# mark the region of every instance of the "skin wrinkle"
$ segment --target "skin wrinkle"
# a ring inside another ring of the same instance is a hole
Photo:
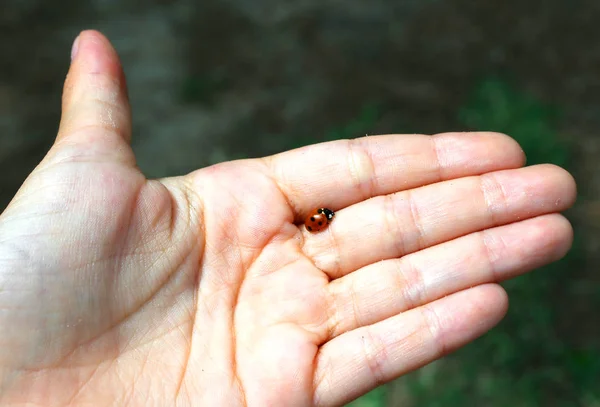
[[[373,386],[379,386],[385,383],[385,376],[382,367],[385,363],[381,360],[385,360],[388,357],[385,351],[385,347],[380,339],[375,341],[375,337],[370,327],[368,327],[362,332],[365,332],[361,336],[363,347],[363,351],[364,359],[373,379]],[[379,348],[375,345],[379,344]]]
[[[131,392],[132,396],[131,396],[130,400],[133,400],[133,394],[138,382],[143,375],[145,367],[147,366],[151,353],[152,349],[153,349],[156,342],[153,341],[149,344],[150,348],[146,353],[142,364],[139,368],[138,373],[133,375],[133,379],[131,382]]]
[[[148,334],[144,335],[145,341],[140,341],[135,344],[135,347],[129,346],[135,339],[131,338],[126,342],[121,342],[124,344],[123,349],[119,354],[119,357],[122,357],[143,347],[153,342],[156,342],[172,334],[176,330],[183,332],[181,326],[186,324],[185,321],[173,326],[166,331],[156,336],[148,337]]]
[[[359,327],[363,325],[360,318],[360,310],[358,306],[358,302],[355,300],[358,298],[357,291],[354,284],[352,284],[351,287],[349,294],[350,299],[352,306],[352,318],[354,321],[355,327]],[[338,335],[342,333],[340,332],[339,331]],[[338,327],[339,329],[339,325],[338,323]]]
[[[394,262],[397,265],[396,272],[392,273],[395,277],[394,280],[398,289],[401,294],[400,296],[404,301],[404,306],[400,308],[400,312],[404,312],[408,310],[413,309],[425,303],[424,298],[426,298],[425,291],[425,286],[422,273],[423,272],[415,268],[411,260],[411,255]],[[410,270],[414,278],[407,278],[406,275],[407,274],[406,269]],[[409,293],[417,292],[416,298]]]
[[[193,293],[193,299],[194,309],[190,312],[191,322],[189,331],[185,333],[179,328],[182,333],[184,338],[186,338],[186,343],[187,347],[181,374],[175,390],[174,397],[174,402],[177,403],[177,400],[180,396],[182,389],[185,389],[185,385],[184,383],[188,368],[192,350],[193,346],[194,334],[196,319],[198,318],[197,311],[198,307],[197,306],[197,285],[195,282]],[[196,273],[197,275],[200,273]]]
[[[151,246],[152,243],[162,241],[162,243],[170,241],[173,236],[173,230],[175,226],[175,219],[177,219],[177,202],[175,197],[158,183],[154,184],[147,184],[147,188],[157,191],[160,196],[160,200],[153,206],[158,209],[155,213],[148,209],[152,202],[152,196],[143,198],[143,218],[148,219],[148,226],[136,234],[144,241],[143,246]],[[168,221],[165,223],[165,213],[168,213]],[[142,250],[136,250],[137,253],[142,253]],[[163,237],[166,233],[167,238]],[[164,252],[166,249],[160,251]]]
[[[171,217],[175,214],[173,210],[177,211],[178,206],[177,201],[171,191],[162,184],[160,184],[160,188],[164,188],[164,192],[168,193],[170,199],[171,205]],[[159,251],[162,254],[156,258],[153,263],[146,267],[148,269],[152,269],[169,253],[169,249]],[[175,269],[179,268],[183,264],[185,263],[188,258],[192,255],[194,246],[192,246],[188,255],[182,255],[180,264]],[[192,221],[191,210],[185,219],[186,221],[186,228],[189,229],[190,225],[194,223]],[[171,218],[169,223],[171,228],[173,228],[169,230],[169,236],[173,236],[173,231],[176,226],[173,221],[173,218]],[[201,247],[200,252],[200,259],[202,256],[203,250]],[[183,234],[181,240],[185,240],[186,234]],[[183,195],[184,199],[187,199],[187,195],[184,193]],[[192,208],[194,207],[191,204],[187,207]],[[156,250],[152,250],[151,253],[156,253]],[[172,247],[176,247],[178,245],[172,245]]]
[[[271,245],[275,244],[274,240],[278,238],[282,232],[278,232],[274,233],[273,236],[269,237],[266,243],[254,257],[255,258],[251,259],[250,266],[246,269],[248,274],[252,270],[253,277],[262,277],[271,273],[264,273],[254,272],[255,267],[253,267],[256,261],[258,261],[262,257],[265,250]],[[293,258],[287,262],[281,264],[281,265],[277,270],[270,272],[273,273],[284,269],[288,266],[298,261],[298,258]],[[240,246],[243,247],[250,247],[248,246]]]
[[[281,235],[287,235],[284,230],[286,227],[286,222],[284,221],[279,228],[276,228],[271,235],[266,236],[266,239],[263,243],[262,240],[259,244],[258,252],[256,252],[256,247],[247,245],[239,244],[240,248],[250,248],[254,255],[249,258],[245,267],[246,270],[250,270],[257,259],[261,257],[265,249],[269,247],[272,242]],[[269,185],[273,185],[280,195],[286,201],[286,208],[292,208],[289,198],[281,188],[281,186],[273,176],[266,164],[262,161],[260,161],[261,165],[259,166],[260,174],[266,177]],[[235,199],[236,203],[241,207],[244,207],[243,203],[237,199]],[[295,214],[293,212],[289,223],[295,218]]]
[[[290,183],[283,179],[281,183],[279,178],[282,178],[282,174],[277,175],[273,173],[273,172],[276,167],[273,166],[273,155],[268,157],[264,157],[258,160],[264,167],[264,173],[275,187],[279,193],[284,199],[286,203],[286,208],[290,208],[292,217],[291,215],[290,223],[294,223],[297,218],[299,222],[304,214],[298,208],[294,206],[293,202],[290,198],[290,192],[286,190],[285,185]]]
[[[42,174],[46,172],[52,172],[49,170],[54,170],[54,166],[60,167],[65,164],[71,165],[86,164],[104,164],[118,170],[118,166],[112,167],[115,159],[119,160],[119,164],[128,165],[135,165],[135,159],[131,160],[132,156],[128,154],[122,155],[120,150],[116,151],[112,150],[105,153],[94,152],[93,156],[88,155],[88,151],[81,154],[70,154],[67,156],[60,157],[57,162],[54,162],[55,157],[52,157],[53,162],[49,162],[35,171],[34,175]]]
[[[499,211],[508,213],[508,198],[501,183],[496,179],[495,175],[492,173],[479,176],[479,187],[484,199],[486,211],[489,216],[488,226],[496,226],[500,224],[497,219],[496,213]],[[500,191],[500,199],[494,199],[491,192],[495,190]],[[492,184],[490,187],[486,186],[488,182]],[[500,207],[500,209],[494,209]]]
[[[169,203],[170,217],[168,227],[168,234],[167,241],[171,241],[175,235],[176,224],[178,218],[177,216],[179,212],[178,210],[179,208],[178,202],[175,196],[167,187],[162,184],[159,185],[165,189],[169,199]],[[190,199],[186,191],[182,190],[182,198],[186,206],[191,209]],[[186,222],[185,226],[190,227],[191,225],[191,215],[188,210],[188,215],[185,220]]]
[[[135,383],[140,378],[136,378],[134,374],[134,379],[128,383],[124,383],[126,391],[122,394],[122,402],[118,404],[125,406],[123,407],[133,406],[134,397]],[[146,399],[144,405],[147,405],[150,397],[150,392],[145,392]]]
[[[48,365],[42,366],[35,369],[24,368],[21,370],[28,371],[33,371],[31,372],[37,371],[41,371],[47,369],[52,369],[57,367],[55,366],[61,362],[59,361],[60,362],[55,362]],[[74,321],[73,326],[75,326],[79,323],[75,322]],[[53,276],[49,273],[45,273],[47,274],[51,276]],[[38,274],[38,276],[43,276],[40,274]]]
[[[37,204],[43,201],[47,204],[47,200],[46,189],[53,190],[50,186],[44,184],[36,189],[25,189],[20,191],[15,200],[12,201],[3,214],[2,223],[10,225],[11,222],[27,220],[32,220],[38,218],[42,218],[48,215],[56,213],[62,213],[61,207],[67,210],[66,204],[73,204],[73,196],[70,192],[67,196],[63,196],[63,200],[54,204],[55,206],[42,212],[38,206],[35,211],[27,209],[32,207],[31,202],[27,202],[27,198],[31,198]],[[60,187],[65,187],[70,186],[74,183],[68,182],[64,182],[57,185]],[[17,209],[23,207],[26,209],[23,214],[18,214]],[[70,200],[64,199],[69,197]]]
[[[297,256],[295,256],[287,262],[283,263],[281,263],[281,266],[276,271],[272,272],[273,273],[282,270],[284,270],[293,264],[302,261],[308,260],[313,267],[317,268],[312,261],[312,259],[308,258],[302,254],[297,252]],[[254,272],[252,273],[253,277],[263,277],[271,273],[256,273]],[[260,257],[258,255],[255,261],[259,260],[262,255],[262,252]]]
[[[257,247],[254,245],[243,244],[230,245],[236,247],[238,261],[241,269],[248,270],[252,263],[254,262],[256,254],[248,258],[242,250],[248,247],[250,252],[256,252]],[[217,230],[219,229],[225,231],[224,236],[219,240],[233,243],[237,242],[237,237],[243,233],[239,233],[239,225],[236,225],[235,234],[230,233],[231,225],[227,223],[230,219],[226,219],[222,225],[217,225]],[[236,194],[229,194],[229,199],[230,197],[234,203],[235,201],[236,210],[245,206],[243,201],[237,198]],[[263,247],[259,247],[259,253],[265,248]],[[273,232],[277,233],[278,231]]]
[[[312,379],[309,384],[310,386],[310,394],[312,395],[313,401],[313,406],[315,403],[315,399],[314,399],[316,391],[315,391],[317,387],[316,388],[315,380],[317,368],[317,364],[319,353],[319,348],[317,348],[317,350],[314,354],[311,365],[312,367],[311,376],[310,376]]]
[[[66,128],[68,129],[62,129],[56,142],[55,147],[64,146],[69,146],[70,145],[77,148],[81,148],[81,143],[72,143],[71,140],[75,139],[81,142],[81,133],[86,134],[89,138],[90,134],[90,130],[103,130],[109,134],[113,134],[122,139],[128,139],[129,129],[124,129],[118,126],[111,126],[106,123],[98,122],[87,124],[77,124],[77,129]],[[102,138],[100,136],[104,143],[111,140],[106,138],[104,133]],[[73,126],[72,122],[65,125],[68,126]],[[86,150],[82,149],[81,152],[86,154]],[[129,155],[133,155],[132,151]],[[53,148],[53,150],[59,150],[54,148]],[[119,145],[116,142],[115,145]]]
[[[124,89],[124,81],[121,75],[116,76],[98,71],[84,73],[86,84],[84,87],[87,94],[84,95],[83,99],[90,102],[94,102],[98,101],[102,102],[106,102],[112,105],[118,111],[122,111],[121,107],[127,99]],[[122,98],[124,100],[118,100]]]
[[[394,249],[397,254],[397,257],[401,257],[407,252],[406,247],[407,243],[403,235],[399,226],[402,224],[401,220],[395,208],[396,199],[391,195],[383,195],[384,200],[383,205],[382,216],[384,220],[383,223],[388,232],[388,236],[392,237]],[[395,224],[395,227],[391,226]]]
[[[176,330],[183,334],[184,334],[183,330],[181,329],[181,325],[185,324],[185,322],[175,326],[168,331],[164,333],[159,336],[152,338],[144,342],[139,343],[136,347],[126,351],[122,352],[119,356],[119,358],[122,358],[129,353],[134,352],[139,350],[147,345],[151,345],[151,348],[161,339],[171,334]],[[131,386],[127,386],[131,391],[130,395],[132,396],[135,385],[140,379],[142,377],[143,369],[150,357],[150,353],[149,350],[146,354],[142,368],[139,369],[140,373],[136,375]],[[130,397],[130,402],[134,398]],[[145,403],[140,405],[146,405]],[[125,394],[122,396],[125,397]]]
[[[394,282],[393,285],[400,294],[400,298],[404,300],[399,308],[398,313],[405,312],[418,307],[434,299],[427,296],[423,277],[424,273],[413,266],[410,260],[413,256],[408,256],[401,259],[391,259],[396,270],[390,273]],[[357,316],[361,313],[356,307],[352,307],[353,315],[344,317],[344,320],[350,319],[354,319],[354,325],[345,326],[339,318],[330,318],[329,329],[328,341],[350,330],[355,329],[364,325]],[[348,299],[339,295],[340,292],[347,292],[351,298],[355,295],[356,291],[353,287],[355,280],[350,278],[348,285],[345,281],[335,285],[336,289],[330,294],[332,299],[330,307],[337,310],[338,309],[336,300],[342,297],[344,302]],[[417,293],[416,297],[410,293]],[[410,279],[407,275],[413,276]]]
[[[359,191],[359,194],[363,200],[373,197],[377,186],[375,185],[377,178],[373,161],[371,156],[365,148],[360,138],[356,140],[348,140],[347,144],[348,154],[347,152],[348,171],[350,176],[353,181],[355,189]]]
[[[55,365],[59,364],[63,364],[74,354],[80,349],[85,346],[91,345],[95,341],[112,332],[127,322],[131,318],[142,312],[162,290],[166,286],[173,280],[178,273],[177,271],[181,265],[184,263],[187,256],[183,256],[182,261],[174,269],[175,271],[167,276],[160,284],[146,299],[141,301],[139,305],[135,307],[129,312],[124,314],[124,316],[113,323],[101,332],[95,335],[83,342],[77,345],[69,352],[61,358],[58,361]],[[125,350],[123,349],[118,349],[116,353],[120,354]]]
[[[484,230],[478,233],[480,237],[480,243],[482,247],[482,252],[485,253],[484,257],[486,258],[488,267],[487,268],[487,274],[490,276],[489,281],[492,282],[502,281],[497,274],[497,272],[494,259],[496,259],[500,256],[491,247],[489,243],[490,233],[488,230]],[[502,239],[498,239],[502,242],[504,249],[506,246]]]
[[[56,167],[60,168],[65,164],[71,165],[74,164],[102,164],[111,169],[122,171],[122,167],[127,167],[127,171],[135,171],[135,175],[139,174],[135,168],[136,164],[136,160],[133,154],[128,150],[118,148],[116,143],[108,143],[100,149],[92,150],[89,149],[85,150],[76,145],[67,146],[69,149],[66,155],[63,150],[60,156],[51,151],[38,168],[31,175],[36,175],[50,172]]]
[[[227,284],[231,291],[231,303],[227,305],[231,315],[229,322],[230,345],[231,357],[232,385],[239,389],[244,405],[246,399],[245,390],[240,379],[237,363],[237,342],[235,326],[236,326],[236,310],[246,273],[240,273],[236,276],[232,276],[234,281]],[[220,230],[224,232],[225,236],[220,239],[214,241],[222,241],[226,239],[228,241],[235,241],[235,238],[230,237],[230,228],[225,225]],[[244,265],[243,259],[240,247],[237,247],[237,262],[242,268]],[[229,264],[228,256],[224,255],[225,256],[216,256]],[[231,269],[235,269],[235,267],[228,267]],[[209,239],[207,236],[206,238],[207,242]]]
[[[327,324],[326,335],[322,343],[326,343],[339,336],[344,332],[343,325],[343,321],[341,317],[342,313],[346,313],[346,311],[340,312],[340,309],[344,309],[344,307],[339,307],[338,300],[342,302],[347,302],[347,297],[353,298],[356,290],[353,288],[352,284],[348,287],[346,292],[347,296],[341,294],[344,284],[334,282],[333,284],[334,289],[329,291],[330,300],[328,301],[331,310],[329,313]],[[352,304],[352,315],[345,318],[352,318],[357,323],[358,321],[357,317],[358,313],[355,304]]]
[[[86,98],[86,107],[89,105],[93,106],[93,110],[97,110],[101,108],[98,113],[98,117],[94,118],[100,120],[100,122],[94,121],[95,126],[106,127],[114,130],[119,133],[122,132],[128,136],[130,129],[128,124],[124,126],[118,124],[123,124],[124,120],[114,121],[106,121],[106,119],[114,114],[125,117],[119,108],[118,94],[115,95],[107,97],[98,97],[100,96]],[[101,90],[97,94],[106,96],[105,91]],[[78,130],[82,129],[77,125]],[[127,140],[130,137],[123,137]]]
[[[436,175],[436,180],[430,183],[440,182],[445,179],[444,176],[444,167],[440,159],[440,153],[439,148],[440,140],[443,136],[443,134],[439,134],[430,137],[431,143],[431,149],[436,165],[435,169]]]
[[[321,356],[322,352],[320,347],[315,355],[315,359],[313,375],[313,404],[316,406],[321,406],[321,399],[318,395],[322,394],[315,390],[325,386],[324,383],[328,383],[327,388],[332,389],[333,387],[330,378],[334,375],[334,370],[331,363],[327,363],[327,368],[322,367],[323,365]],[[321,373],[318,377],[316,374],[320,372]]]
[[[340,252],[340,248],[339,239],[336,238],[336,235],[333,230],[335,228],[327,228],[325,232],[330,238],[332,248],[333,246],[334,256],[334,260],[335,264],[331,267],[327,267],[331,270],[335,270],[335,273],[328,272],[321,268],[317,266],[313,259],[313,257],[306,254],[310,259],[314,266],[323,272],[327,277],[329,282],[335,280],[335,277],[332,277],[340,274],[341,269]]]
[[[347,301],[346,296],[339,295],[343,292],[347,292],[349,297],[354,297],[356,290],[354,287],[355,280],[350,280],[350,285],[346,284],[341,280],[335,280],[328,286],[330,299],[328,302],[330,310],[327,325],[326,337],[323,342],[327,342],[341,335],[344,331],[340,314],[340,307],[338,303],[339,298],[343,302]],[[352,318],[355,322],[355,326],[359,328],[357,315],[359,314],[355,304],[352,304]]]
[[[91,382],[96,375],[99,369],[100,369],[100,365],[96,365],[93,369],[89,376],[88,376],[84,382],[79,385],[77,390],[70,398],[66,403],[66,405],[70,405],[74,403],[75,400]]]
[[[137,240],[137,236],[131,237],[130,232],[134,230],[131,226],[134,220],[139,212],[139,208],[143,208],[140,203],[147,186],[146,182],[140,183],[131,199],[131,207],[126,219],[127,223],[125,227],[126,233],[122,234],[121,241],[117,248],[114,258],[115,258],[115,265],[110,269],[115,270],[115,272],[112,279],[107,280],[109,283],[112,282],[112,286],[107,286],[107,293],[114,293],[119,291],[117,289],[122,281],[122,276],[124,272],[124,268],[119,269],[119,265],[116,260],[120,258],[125,259],[129,256],[124,250],[124,248],[128,247],[127,242],[133,240],[133,241]],[[150,266],[149,270],[151,270],[158,261],[165,256],[165,252],[161,252],[154,263]],[[157,292],[165,285],[160,284]],[[111,316],[115,314],[115,312],[111,312]],[[111,301],[110,304],[114,304],[116,303]],[[131,315],[136,315],[133,311]],[[150,296],[150,300],[153,296],[153,295]],[[143,306],[143,301],[141,305]]]
[[[423,228],[422,224],[422,220],[420,217],[418,207],[414,201],[414,195],[413,190],[405,190],[406,198],[409,204],[409,208],[410,220],[414,229],[418,233],[416,238],[417,242],[417,250],[427,247],[425,240]]]
[[[313,379],[312,383],[313,393],[313,406],[320,406],[320,400],[319,393],[315,390],[325,385],[321,383],[324,383],[329,375],[326,374],[318,375],[319,371],[325,371],[325,368],[322,368],[320,363],[321,349],[323,348],[319,348],[315,354],[313,361],[313,367],[314,365],[313,374]],[[326,370],[329,372],[331,369]]]
[[[126,217],[125,215],[126,224],[119,228],[118,235],[120,238],[120,244],[116,245],[117,249],[113,257],[118,258],[127,257],[123,249],[128,246],[126,243],[130,240],[132,231],[134,230],[131,225],[139,211],[142,195],[146,188],[146,182],[141,182],[137,187],[134,193],[130,198],[130,207]],[[107,287],[111,292],[115,292],[114,286],[118,285],[119,277],[124,270],[120,270],[114,274],[115,279],[114,279],[112,287]],[[115,261],[114,270],[118,269],[118,265]],[[124,229],[126,233],[120,233]],[[136,240],[135,238],[131,240]]]
[[[64,403],[64,405],[71,405],[76,397],[80,394],[83,389],[88,385],[97,374],[101,367],[100,364],[94,368],[90,374],[86,379],[73,394],[69,397],[69,401]],[[25,369],[13,370],[13,374],[15,381],[17,377],[17,372],[21,372],[27,375],[37,375],[41,376],[41,373],[44,373],[46,369],[37,369],[35,370]],[[52,370],[61,371],[65,370],[69,370],[73,369],[71,367],[67,368],[63,368],[49,369]],[[0,403],[2,400],[2,394],[4,394],[4,391],[0,391]],[[8,389],[8,382],[6,387]],[[30,401],[27,405],[29,405]]]
[[[193,180],[189,177],[180,178],[182,187],[179,191],[183,192],[184,201],[188,208],[188,222],[185,227],[189,227],[193,224],[199,228],[200,236],[204,236],[200,250],[201,255],[203,256],[206,250],[206,240],[205,208],[205,204],[202,198],[192,186]],[[191,198],[195,196],[195,200]],[[166,188],[165,184],[161,183]]]
[[[423,317],[422,320],[425,321],[425,325],[429,333],[431,341],[437,345],[434,349],[434,354],[432,359],[435,360],[447,354],[448,351],[446,343],[443,337],[443,332],[442,325],[438,315],[430,304],[425,304],[420,308],[420,312]]]
[[[239,389],[242,405],[243,406],[247,406],[246,392],[241,379],[237,361],[238,359],[238,350],[236,330],[236,322],[235,324],[237,306],[243,283],[245,279],[242,276],[242,278],[235,294],[232,310],[233,310],[232,315],[230,328],[231,344],[231,355],[232,359],[231,364],[232,374],[232,385],[238,389]]]
[[[181,377],[176,389],[174,397],[176,403],[180,396],[181,392],[185,385],[184,381],[186,376],[193,347],[195,325],[198,318],[198,299],[200,282],[201,272],[201,264],[204,251],[203,247],[199,260],[197,271],[194,276],[193,289],[193,306],[194,308],[191,313],[191,321],[192,321],[188,335],[189,336],[187,356],[185,358],[184,365],[182,369]],[[189,204],[187,207],[192,208],[191,202],[189,196],[189,191],[185,190],[182,190],[185,202]],[[188,213],[188,219],[191,219],[191,215]],[[173,227],[173,220],[171,224]],[[170,230],[173,231],[174,227]],[[174,215],[172,211],[172,216]]]
[[[188,194],[184,188],[176,190],[182,192],[180,196],[176,196],[167,186],[160,182],[154,181],[147,181],[154,183],[149,188],[154,188],[155,184],[160,191],[158,192],[166,194],[168,198],[164,201],[169,205],[168,209],[170,218],[167,227],[167,236],[164,240],[168,242],[173,241],[174,236],[176,235],[175,231],[181,222],[185,222],[180,228],[190,231],[193,225],[198,224],[199,220],[194,221],[193,210],[194,206],[191,201]],[[179,209],[178,199],[184,200],[183,206],[189,208],[185,217],[181,216]],[[169,248],[161,250],[162,256],[154,261],[148,268],[153,268],[161,258],[169,252]],[[163,215],[163,211],[155,216],[155,226],[162,221]],[[188,238],[188,233],[183,233],[178,241],[174,243],[179,243],[184,241]],[[201,257],[204,252],[204,247],[201,247],[199,250]],[[152,233],[152,227],[145,233]],[[190,252],[192,252],[195,246],[191,245]],[[174,247],[179,246],[176,244],[171,244],[170,247]]]
[[[88,105],[94,106],[96,104],[102,106],[106,106],[112,110],[119,112],[123,112],[123,116],[127,115],[129,111],[124,112],[121,107],[126,98],[119,80],[115,80],[105,74],[96,74],[92,73],[86,75],[89,83],[84,86],[84,90],[80,90],[75,88],[69,88],[69,101],[67,104],[66,113],[62,119],[68,121],[72,115],[76,115],[77,112],[69,114],[69,108],[72,104],[85,102]],[[81,92],[76,95],[77,91]],[[85,94],[80,93],[85,91]]]
[[[63,153],[59,147],[71,147],[78,150],[83,154],[91,151],[95,153],[98,151],[97,147],[110,146],[125,151],[132,156],[135,154],[129,149],[122,147],[122,141],[124,129],[118,126],[116,127],[107,126],[106,124],[94,122],[85,124],[83,123],[78,124],[76,129],[61,129],[53,147],[50,149],[49,154],[51,155]],[[108,135],[114,135],[117,137],[111,138],[105,137]],[[90,140],[99,142],[89,144]],[[73,126],[68,123],[63,126]],[[93,159],[95,154],[89,154]],[[81,147],[85,144],[84,148]]]

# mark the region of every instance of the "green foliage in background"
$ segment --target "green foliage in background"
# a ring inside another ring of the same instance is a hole
[[[369,393],[358,399],[348,404],[347,403],[347,407],[382,407],[387,405],[387,397],[388,389],[386,386],[382,386],[377,388]]]
[[[339,127],[333,128],[326,132],[324,141],[330,141],[338,139],[349,139],[364,136],[371,133],[379,118],[380,114],[380,109],[378,104],[374,103],[366,103],[362,108],[358,116],[344,125]]]
[[[403,406],[487,406],[491,407],[518,406],[600,406],[600,346],[576,345],[577,332],[565,333],[565,319],[572,319],[568,306],[582,294],[572,283],[573,274],[582,268],[582,253],[576,229],[574,247],[564,259],[502,284],[510,296],[509,312],[502,323],[483,337],[452,355],[408,375],[392,385],[384,386],[355,401],[351,406],[383,407],[392,405],[388,400],[391,392],[404,391]],[[533,97],[512,87],[502,80],[491,78],[478,84],[467,104],[458,111],[459,120],[470,130],[485,130],[506,133],[517,140],[527,155],[527,164],[552,163],[569,169],[572,164],[572,153],[568,140],[557,131],[561,111],[537,100]],[[376,115],[364,114],[368,120],[358,121],[329,134],[341,137],[354,137],[357,130],[370,126]],[[600,286],[586,287],[588,298],[600,299]]]
[[[225,80],[214,75],[205,74],[207,75],[191,75],[186,77],[180,86],[180,95],[183,102],[191,104],[198,104],[206,106],[211,106],[214,102],[216,97],[226,88],[227,84]]]
[[[561,137],[557,133],[556,127],[560,118],[560,113],[557,108],[543,104],[533,97],[511,87],[508,83],[498,79],[487,79],[477,86],[466,106],[459,110],[459,120],[471,129],[502,132],[509,135],[517,140],[527,155],[527,164],[551,163],[564,167],[568,166],[571,155],[569,144]]]
[[[574,271],[581,268],[582,257],[577,234],[572,252],[562,260],[502,284],[510,296],[510,309],[503,322],[479,340],[433,366],[425,368],[435,380],[422,381],[423,372],[416,372],[408,377],[415,405],[434,406],[465,406],[469,405],[502,406],[560,406],[593,405],[600,402],[600,388],[596,382],[600,376],[600,354],[597,348],[575,346],[565,332],[565,309],[579,294],[569,286]],[[459,118],[471,130],[486,130],[506,133],[518,141],[526,153],[528,165],[543,163],[554,163],[568,169],[572,158],[569,144],[556,130],[560,114],[554,107],[546,106],[527,94],[520,92],[501,80],[490,79],[481,83],[475,90],[468,104],[459,111]],[[600,288],[596,286],[596,292],[600,295]]]
[[[487,405],[502,406],[512,404],[534,406],[542,405],[551,406],[589,405],[593,402],[600,403],[600,386],[596,383],[600,375],[600,348],[580,348],[571,343],[578,335],[565,336],[565,318],[573,318],[568,311],[569,304],[577,299],[580,294],[572,284],[574,272],[583,268],[583,256],[578,233],[575,229],[575,243],[569,254],[562,260],[520,277],[504,283],[510,297],[510,310],[502,324],[492,331],[477,344],[468,348],[459,355],[467,366],[472,365],[473,380],[477,380],[477,360],[490,360],[484,365],[490,378]],[[558,134],[557,127],[561,113],[554,107],[545,105],[531,96],[512,88],[509,84],[497,79],[489,79],[480,84],[476,89],[470,101],[459,113],[463,122],[472,129],[496,131],[506,133],[517,140],[525,152],[528,165],[550,163],[569,169],[573,165],[571,146],[565,136]],[[600,297],[600,287],[591,287],[595,292],[596,298]]]
[[[293,138],[292,143],[288,148],[295,148],[316,143],[332,141],[342,139],[351,139],[371,134],[379,119],[381,113],[379,104],[372,102],[368,102],[362,106],[356,117],[343,124],[331,128],[325,131],[321,137],[317,137],[313,134],[308,134]]]

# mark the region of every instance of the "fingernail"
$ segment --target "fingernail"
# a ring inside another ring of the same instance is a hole
[[[71,51],[71,61],[76,57],[78,52],[79,44],[80,37],[78,35],[77,38],[74,40]]]

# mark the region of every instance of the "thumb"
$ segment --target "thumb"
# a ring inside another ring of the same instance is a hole
[[[62,101],[62,114],[58,134],[49,156],[60,156],[60,160],[76,157],[77,160],[104,161],[116,161],[135,166],[135,159],[129,144],[131,136],[131,115],[124,74],[117,54],[107,38],[97,31],[90,30],[81,32],[74,42],[71,55],[72,61],[65,83]]]

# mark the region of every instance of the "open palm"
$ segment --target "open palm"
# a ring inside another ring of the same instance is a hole
[[[504,316],[507,296],[497,283],[562,257],[571,245],[571,227],[559,213],[574,203],[574,180],[562,169],[548,165],[523,168],[524,155],[516,143],[504,135],[488,133],[365,137],[315,145],[265,158],[222,163],[178,178],[147,181],[137,168],[129,145],[130,117],[123,76],[117,57],[107,40],[96,32],[83,32],[66,82],[61,127],[55,145],[27,180],[0,219],[0,404],[79,405],[333,406],[343,404],[385,382],[428,363],[483,334]],[[301,222],[312,209],[324,206],[337,212],[328,229],[310,234]]]

